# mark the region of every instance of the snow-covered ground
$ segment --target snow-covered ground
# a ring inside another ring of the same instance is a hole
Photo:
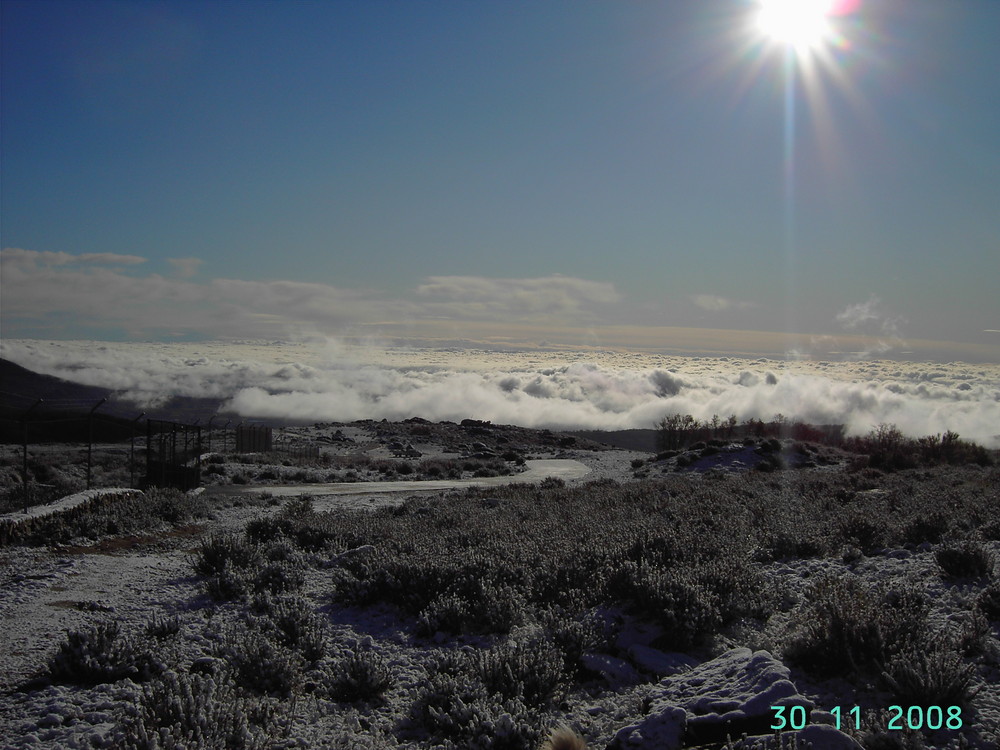
[[[153,618],[180,617],[183,640],[168,647],[195,656],[205,649],[204,631],[222,627],[237,611],[231,605],[210,605],[192,571],[192,551],[213,533],[239,530],[251,519],[278,512],[282,504],[234,503],[216,496],[213,518],[198,527],[129,545],[54,549],[12,547],[0,550],[0,748],[112,747],[123,709],[136,703],[143,689],[129,680],[91,687],[26,682],[41,674],[68,631],[113,618],[128,633],[141,632]],[[841,680],[817,681],[772,657],[783,624],[779,613],[763,631],[721,637],[713,655],[698,657],[664,653],[650,646],[655,634],[637,622],[626,622],[613,653],[591,654],[589,666],[606,677],[587,690],[572,694],[560,710],[565,719],[589,739],[592,747],[603,747],[617,737],[618,747],[640,750],[678,747],[672,739],[696,717],[709,738],[721,721],[752,728],[773,720],[772,705],[808,705],[815,708],[813,725],[800,737],[814,748],[858,748],[852,739],[821,725],[832,721],[832,708],[853,706],[854,690]],[[386,730],[406,717],[426,678],[425,663],[443,650],[457,645],[414,638],[411,626],[393,610],[381,605],[369,608],[322,606],[338,649],[345,652],[362,647],[379,651],[392,666],[396,681],[380,705],[343,705],[317,698],[299,702],[284,739],[295,737],[296,747],[328,747],[332,737],[354,748],[407,746]],[[852,561],[829,558],[777,561],[761,567],[768,581],[791,597],[801,596],[810,582],[825,573],[853,571],[867,582],[922,581],[934,600],[933,617],[946,618],[952,604],[972,595],[966,588],[941,582],[930,545],[918,550],[899,549]],[[976,722],[973,747],[995,748],[1000,735],[1000,654],[995,626],[970,721]],[[627,482],[635,472],[631,461],[649,454],[610,451],[568,453],[589,471],[574,468],[565,478],[572,483],[608,478]],[[401,501],[386,488],[372,486],[325,500],[333,507],[360,508]],[[310,568],[303,595],[320,603],[326,584],[326,571]],[[958,747],[958,733],[937,732],[934,747]],[[664,678],[658,683],[636,677],[653,672]],[[1000,543],[993,542],[994,554],[1000,555]]]

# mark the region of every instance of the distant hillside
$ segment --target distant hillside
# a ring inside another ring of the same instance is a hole
[[[149,409],[120,398],[112,390],[82,384],[32,371],[8,360],[0,359],[0,442],[8,443],[21,441],[20,417],[40,399],[41,403],[31,412],[29,440],[41,442],[58,441],[76,442],[87,440],[86,414],[102,399],[108,399],[95,413],[94,438],[98,441],[114,441],[126,439],[132,428],[132,422],[145,410],[147,418],[193,423],[197,420],[204,425],[219,409],[223,399],[175,397],[160,407]]]
[[[657,430],[651,429],[627,429],[615,431],[587,430],[564,431],[568,434],[573,435],[617,448],[636,451],[657,452],[656,441]]]

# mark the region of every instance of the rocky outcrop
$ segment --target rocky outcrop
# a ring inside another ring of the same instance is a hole
[[[737,648],[685,672],[672,675],[662,680],[652,695],[649,714],[638,723],[624,728],[617,733],[610,747],[621,750],[670,750],[682,747],[724,742],[729,738],[764,736],[772,735],[775,716],[772,706],[804,706],[807,717],[813,708],[812,702],[800,694],[790,678],[789,670],[768,652]],[[798,740],[811,742],[814,750],[861,750],[856,742],[830,726],[812,725],[798,732]]]

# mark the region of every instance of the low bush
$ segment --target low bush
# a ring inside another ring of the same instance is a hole
[[[244,627],[225,629],[213,650],[213,655],[223,660],[228,666],[237,685],[258,694],[282,698],[289,698],[301,681],[301,658],[294,652],[282,646],[256,629]]]
[[[886,684],[901,704],[926,707],[931,705],[946,706],[966,704],[977,692],[973,687],[976,671],[973,665],[965,662],[960,654],[944,643],[938,643],[928,648],[911,648],[894,655],[882,676]]]
[[[360,701],[369,702],[380,698],[391,686],[393,682],[392,674],[386,661],[377,651],[366,649],[354,653],[334,666],[325,683],[326,692],[332,698],[339,701],[350,702]]]
[[[537,746],[541,734],[539,721],[522,702],[516,699],[503,700],[489,693],[481,683],[464,675],[435,669],[431,671],[427,684],[411,707],[411,721],[429,732],[436,738],[470,750],[519,750]]]
[[[145,687],[136,713],[127,724],[117,746],[125,750],[173,750],[181,748],[188,750],[263,750],[271,745],[269,731],[275,714],[267,704],[253,700],[240,693],[231,682],[219,681],[210,677],[167,670],[156,681]]]
[[[922,596],[912,591],[887,591],[877,587],[868,587],[850,575],[841,577],[826,576],[817,581],[808,591],[806,600],[793,615],[794,626],[783,655],[801,667],[822,677],[849,676],[871,673],[894,656],[917,648],[925,642],[928,605]]]
[[[995,564],[995,559],[992,553],[982,543],[972,540],[968,540],[961,542],[953,543],[942,546],[935,550],[935,559],[944,575],[953,578],[987,578],[992,576]]]
[[[985,617],[992,621],[1000,621],[1000,582],[994,581],[981,592],[976,601],[976,609],[982,612]]]
[[[470,658],[470,670],[489,692],[505,699],[516,699],[529,706],[540,706],[551,702],[564,687],[563,654],[548,639],[525,643],[518,642],[499,645],[487,650],[474,652]]]
[[[231,534],[216,534],[201,544],[196,552],[193,567],[196,574],[203,576],[218,576],[228,569],[245,570],[258,567],[262,562],[259,548],[244,537]]]
[[[146,629],[146,634],[160,640],[172,637],[178,634],[180,630],[180,619],[177,615],[167,618],[160,618],[154,614],[147,624]]]
[[[113,621],[107,621],[83,630],[68,632],[67,637],[49,664],[48,672],[55,681],[83,685],[92,685],[117,681],[126,677],[140,682],[150,679],[161,669],[149,650],[136,640],[122,635],[119,624]]]
[[[321,660],[326,653],[327,645],[326,630],[323,620],[312,609],[308,602],[299,597],[286,597],[275,600],[264,599],[264,606],[258,604],[258,608],[263,610],[273,631],[275,640],[281,645],[297,652],[306,663],[314,664]]]

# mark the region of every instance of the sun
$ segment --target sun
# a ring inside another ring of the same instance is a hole
[[[798,54],[804,54],[814,50],[830,38],[832,31],[829,20],[834,4],[831,0],[760,0],[757,21],[758,29],[769,39],[794,49]]]

